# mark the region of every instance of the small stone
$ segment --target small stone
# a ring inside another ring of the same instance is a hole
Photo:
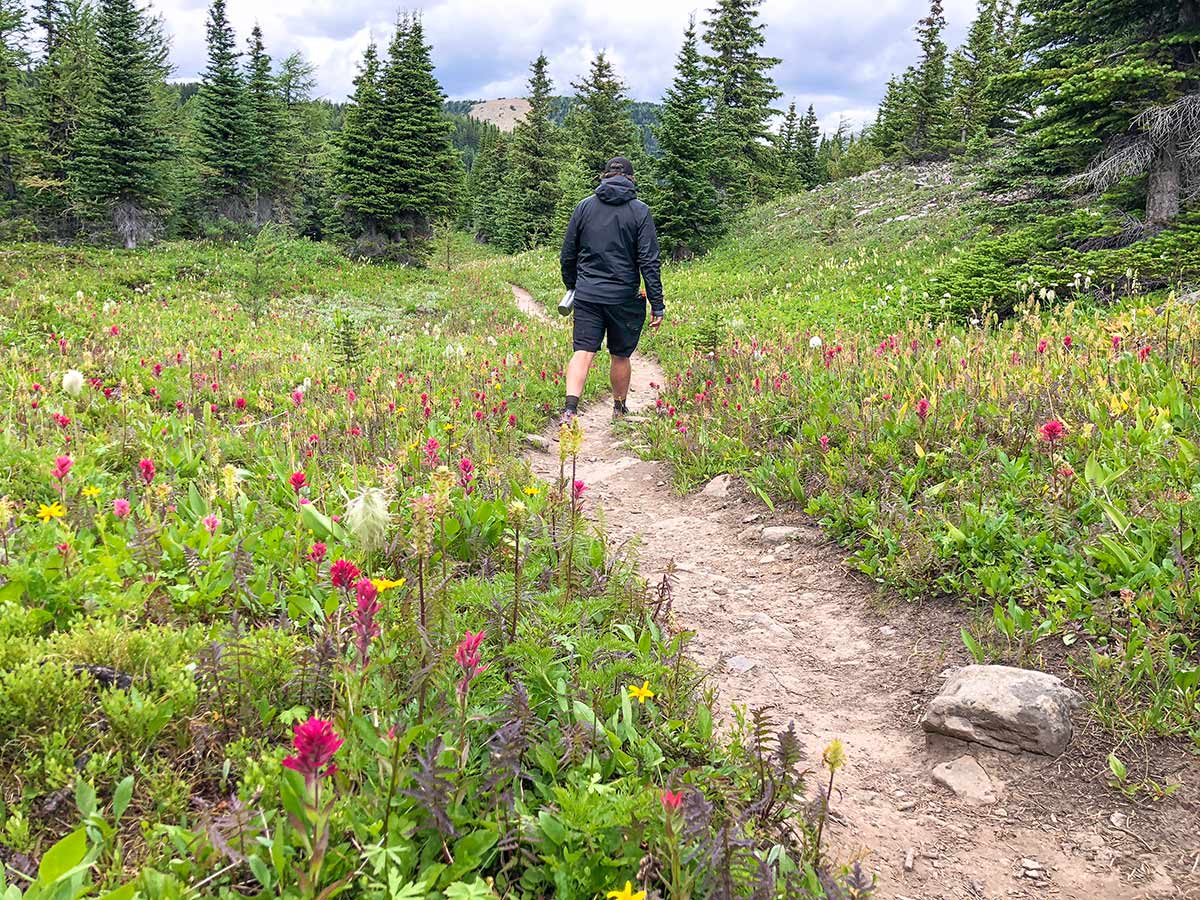
[[[741,524],[750,524],[755,522],[761,519],[761,514],[754,513],[756,514],[747,515],[741,519]]]
[[[990,779],[986,772],[973,756],[965,755],[954,760],[935,767],[932,773],[934,782],[950,790],[956,795],[971,805],[988,805],[996,802],[996,796]]]
[[[548,452],[551,446],[551,442],[548,438],[535,434],[527,434],[524,438],[527,445],[542,452]]]
[[[750,526],[739,533],[739,540],[744,541],[753,541],[758,539],[760,533],[760,529],[754,526]]]
[[[896,809],[899,811],[903,812],[911,810],[916,806],[916,800],[909,800],[897,804]]]
[[[895,635],[896,630],[893,626],[885,625],[880,627],[879,631],[882,634],[889,637]]]
[[[731,657],[726,660],[726,664],[730,670],[737,674],[744,674],[754,668],[758,663],[741,655]]]
[[[1022,868],[1029,870],[1039,870],[1043,869],[1042,864],[1036,860],[1029,858],[1023,858],[1019,861]]]
[[[1128,818],[1124,813],[1119,811],[1112,813],[1109,820],[1112,825],[1117,828],[1125,828]]]
[[[723,499],[728,496],[732,477],[728,474],[721,474],[712,479],[701,492],[703,496],[719,499]]]
[[[915,863],[915,850],[911,847],[907,849],[903,865],[905,871],[912,871]]]
[[[761,540],[766,543],[776,544],[785,542],[798,534],[802,530],[798,527],[794,526],[770,526],[763,529],[761,536]]]
[[[718,596],[725,596],[727,593],[727,589],[719,585],[715,585],[710,588],[712,593]]]

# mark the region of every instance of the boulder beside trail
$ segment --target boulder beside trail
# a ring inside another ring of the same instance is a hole
[[[732,478],[729,474],[721,474],[712,479],[701,492],[703,496],[719,499],[723,499],[728,497],[730,487]]]
[[[922,720],[923,730],[1011,752],[1025,750],[1051,756],[1062,755],[1069,743],[1073,733],[1071,714],[1081,703],[1081,698],[1057,677],[1043,672],[999,665],[969,665],[959,669],[949,678],[939,694],[933,698]]]

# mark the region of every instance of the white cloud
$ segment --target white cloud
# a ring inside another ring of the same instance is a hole
[[[444,89],[452,97],[483,98],[523,94],[530,60],[545,51],[557,91],[564,92],[584,73],[595,50],[606,49],[634,98],[657,100],[669,82],[682,33],[690,13],[704,14],[704,5],[693,0],[625,4],[617,15],[607,5],[556,0],[421,0],[410,7],[421,13]],[[793,96],[802,107],[813,101],[825,127],[834,127],[841,113],[857,125],[871,118],[888,76],[913,62],[917,54],[912,27],[928,10],[928,0],[765,0],[760,17],[767,25],[767,52],[784,60],[774,73],[787,104]],[[243,45],[255,21],[262,27],[268,50],[277,60],[299,49],[318,67],[318,89],[323,96],[339,101],[349,94],[361,55],[371,37],[386,43],[397,9],[367,0],[296,0],[286,5],[240,0],[228,0],[229,15]],[[158,0],[152,7],[162,13],[172,35],[177,79],[197,78],[204,65],[207,5],[201,0]],[[946,0],[949,42],[960,40],[974,14],[975,0]]]

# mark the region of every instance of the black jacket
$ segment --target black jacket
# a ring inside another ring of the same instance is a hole
[[[648,206],[636,198],[636,188],[631,180],[622,175],[603,180],[593,194],[577,204],[566,231],[560,257],[562,280],[567,288],[576,290],[579,299],[602,304],[615,304],[633,299],[638,295],[640,282],[644,279],[646,295],[654,312],[661,312],[665,307],[660,271],[660,256],[654,223]]]

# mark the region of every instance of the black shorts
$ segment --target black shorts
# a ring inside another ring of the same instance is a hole
[[[573,317],[573,349],[577,351],[599,352],[603,338],[607,335],[607,345],[610,355],[616,357],[629,357],[636,350],[647,316],[647,302],[642,296],[618,303],[600,303],[575,299]]]

